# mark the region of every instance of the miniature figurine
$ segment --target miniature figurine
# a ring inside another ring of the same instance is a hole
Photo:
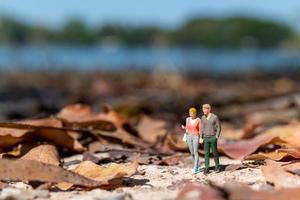
[[[198,152],[199,146],[199,142],[201,127],[201,120],[198,116],[197,118],[197,109],[193,107],[189,109],[189,117],[186,118],[186,126],[182,125],[181,127],[186,130],[186,141],[188,145],[192,158],[193,165],[192,172],[194,174],[199,173],[200,171],[198,166],[199,158]]]
[[[205,168],[204,173],[206,176],[209,172],[210,147],[211,148],[212,148],[215,164],[215,170],[216,172],[220,172],[220,168],[218,151],[217,150],[217,141],[220,136],[221,131],[221,127],[220,122],[218,116],[212,113],[211,112],[211,106],[208,104],[203,104],[202,108],[204,114],[201,119],[201,125],[202,123],[201,130],[201,136],[204,140],[205,163]]]

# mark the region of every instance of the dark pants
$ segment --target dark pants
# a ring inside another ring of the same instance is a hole
[[[214,156],[215,166],[216,169],[219,168],[219,157],[217,149],[217,138],[214,136],[204,136],[204,142],[205,160],[205,169],[208,170],[209,170],[209,166],[210,152],[210,148],[212,148],[213,156]]]

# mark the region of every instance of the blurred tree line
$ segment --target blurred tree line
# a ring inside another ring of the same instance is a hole
[[[175,29],[171,30],[153,26],[138,26],[138,27],[127,25],[109,24],[99,27],[89,27],[81,21],[75,19],[70,21],[59,29],[55,30],[45,27],[29,25],[7,17],[0,17],[0,43],[17,44],[36,43],[47,42],[51,43],[82,44],[86,45],[90,44],[110,42],[115,42],[129,46],[161,44],[182,46],[187,45],[191,46],[214,47],[257,47],[262,48],[277,47],[286,41],[290,41],[296,34],[292,28],[284,24],[259,19],[240,17],[235,17],[222,19],[208,18],[199,18],[191,19],[181,26]]]

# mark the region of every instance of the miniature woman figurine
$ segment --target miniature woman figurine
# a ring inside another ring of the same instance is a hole
[[[189,109],[189,117],[186,118],[186,126],[182,125],[182,129],[186,130],[186,138],[187,142],[192,158],[193,164],[192,173],[195,174],[200,172],[198,165],[199,159],[198,151],[199,145],[199,141],[201,130],[201,120],[198,116],[197,118],[197,112],[196,108],[193,107]]]

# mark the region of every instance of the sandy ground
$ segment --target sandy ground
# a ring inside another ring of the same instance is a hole
[[[0,199],[4,199],[9,196],[17,196],[17,199],[30,199],[34,198],[41,199],[49,199],[58,200],[62,199],[85,200],[106,200],[110,199],[119,200],[125,200],[129,199],[144,200],[162,199],[163,200],[174,199],[186,183],[201,183],[206,184],[210,181],[215,182],[221,185],[230,180],[246,183],[255,189],[258,189],[269,186],[265,182],[259,166],[255,168],[248,168],[230,171],[223,171],[219,173],[212,172],[206,176],[201,172],[195,175],[191,173],[191,157],[185,156],[178,165],[174,166],[144,165],[139,166],[137,174],[127,179],[123,179],[123,185],[112,190],[96,189],[85,191],[79,189],[70,191],[53,191],[49,192],[48,190],[32,190],[30,185],[19,183],[14,183],[11,188],[6,188],[1,191],[0,195]],[[236,164],[240,164],[241,160],[232,160],[225,157],[221,157],[219,162],[223,165]],[[201,168],[203,169],[204,165],[204,158],[200,157]],[[69,161],[73,159],[81,159],[81,155],[69,158]],[[211,159],[211,166],[215,165],[213,159]],[[69,166],[70,169],[75,166]]]

